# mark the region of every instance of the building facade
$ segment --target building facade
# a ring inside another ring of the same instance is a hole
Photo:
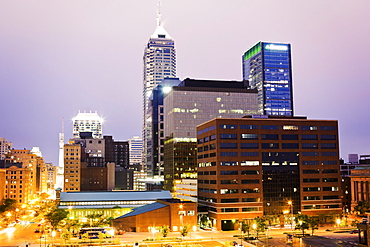
[[[92,133],[92,137],[95,138],[101,139],[102,137],[102,127],[104,119],[98,116],[97,112],[88,112],[90,113],[84,112],[80,112],[72,119],[73,125],[73,138],[80,138],[80,133],[83,132],[90,132]]]
[[[148,151],[147,144],[151,140],[152,127],[152,119],[150,113],[148,116],[149,100],[153,89],[165,78],[171,78],[176,77],[176,53],[174,41],[164,28],[160,19],[160,13],[158,13],[157,20],[157,26],[153,34],[149,40],[144,51],[143,62],[143,69],[144,73],[143,78],[143,90],[142,94],[143,100],[143,127],[142,131],[143,145],[143,163],[145,164],[149,163],[146,159],[151,156],[146,155]],[[151,162],[146,169],[151,177],[153,175],[153,165]]]
[[[248,80],[251,88],[258,89],[258,99],[260,114],[265,115],[279,115],[294,116],[293,105],[292,71],[291,52],[291,45],[287,44],[277,43],[259,42],[244,53],[242,57],[243,69],[243,79]]]
[[[12,143],[6,140],[5,138],[1,137],[0,138],[0,160],[4,160],[5,159],[5,155],[11,151],[12,147]]]
[[[164,134],[165,138],[164,147],[164,189],[168,190],[175,191],[176,184],[180,183],[181,179],[193,179],[197,177],[197,166],[196,151],[197,147],[196,136],[196,126],[214,118],[238,118],[246,115],[258,113],[257,96],[257,90],[249,89],[246,81],[197,80],[188,78],[183,81],[177,86],[172,87],[164,96]]]
[[[324,212],[342,212],[342,204],[340,187],[341,183],[339,167],[338,127],[337,121],[315,120],[308,120],[304,117],[295,117],[251,116],[238,119],[213,119],[197,127],[198,151],[198,205],[205,207],[216,228],[222,230],[228,230],[233,229],[235,220],[252,219],[259,216],[268,215],[278,215],[284,212],[295,214],[317,215]]]

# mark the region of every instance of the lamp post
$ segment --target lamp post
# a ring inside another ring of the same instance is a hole
[[[51,234],[52,236],[52,246],[54,246],[54,239],[56,235],[56,231],[54,229]]]
[[[287,203],[289,204],[287,205],[290,205],[291,219],[291,229],[293,232],[293,203],[290,199]]]
[[[339,218],[337,218],[336,221],[338,229],[339,230],[341,222],[341,219]]]

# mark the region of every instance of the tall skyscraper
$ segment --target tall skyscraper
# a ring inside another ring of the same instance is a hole
[[[157,22],[157,26],[153,34],[150,38],[145,49],[143,59],[144,74],[143,77],[143,91],[142,95],[143,99],[143,127],[142,131],[143,143],[143,163],[147,165],[147,144],[151,137],[151,121],[152,123],[151,115],[147,114],[149,98],[151,95],[153,89],[165,78],[171,78],[176,77],[176,53],[174,43],[174,41],[164,28],[161,22],[160,4],[158,5]],[[149,171],[153,169],[152,167],[148,167]]]
[[[247,51],[246,51],[242,57],[243,67],[243,79],[248,80],[251,88],[258,89],[258,98],[260,113],[264,115],[278,115],[293,116],[293,94],[292,83],[291,48],[290,44],[275,43],[259,42]]]
[[[128,139],[129,151],[129,164],[131,165],[140,164],[142,161],[142,151],[143,143],[141,138],[137,136],[135,136],[130,139]]]
[[[90,111],[89,113],[83,112],[79,112],[77,116],[72,119],[73,123],[73,138],[80,138],[80,133],[83,132],[90,132],[92,133],[92,137],[95,138],[101,139],[102,137],[102,126],[104,119],[100,117],[97,113],[98,112],[92,112]]]

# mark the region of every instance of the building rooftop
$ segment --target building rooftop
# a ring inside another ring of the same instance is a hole
[[[131,212],[121,216],[117,218],[124,218],[141,214],[155,210],[161,208],[168,206],[159,202],[156,202],[151,204],[145,205],[134,209]]]
[[[60,192],[60,202],[73,201],[77,202],[82,201],[124,201],[143,200],[147,201],[159,199],[171,199],[172,197],[169,191],[108,191],[104,192]]]

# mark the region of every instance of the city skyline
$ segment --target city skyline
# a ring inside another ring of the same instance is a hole
[[[41,1],[14,1],[5,0],[0,11],[0,82],[2,86],[0,136],[13,143],[15,149],[30,149],[34,146],[40,147],[46,161],[58,165],[58,135],[61,131],[64,116],[65,142],[72,137],[72,119],[79,111],[93,111],[105,118],[103,135],[112,135],[117,140],[126,140],[141,133],[142,119],[142,55],[149,37],[156,28],[157,0],[131,1],[65,1],[60,3]],[[370,103],[366,86],[366,66],[369,62],[370,48],[366,42],[370,36],[367,25],[370,19],[367,15],[370,3],[364,0],[353,3],[341,0],[333,2],[312,1],[306,3],[287,1],[266,1],[262,2],[236,1],[232,4],[222,1],[209,0],[197,1],[189,0],[169,1],[163,0],[161,13],[164,27],[176,42],[177,62],[177,76],[182,80],[186,78],[220,80],[242,80],[242,66],[241,55],[259,41],[290,43],[292,47],[292,66],[295,116],[304,115],[311,119],[322,119],[339,120],[339,130],[340,156],[346,160],[349,153],[370,154],[367,144],[370,134],[367,127],[370,123],[370,119],[366,117],[366,105]]]

